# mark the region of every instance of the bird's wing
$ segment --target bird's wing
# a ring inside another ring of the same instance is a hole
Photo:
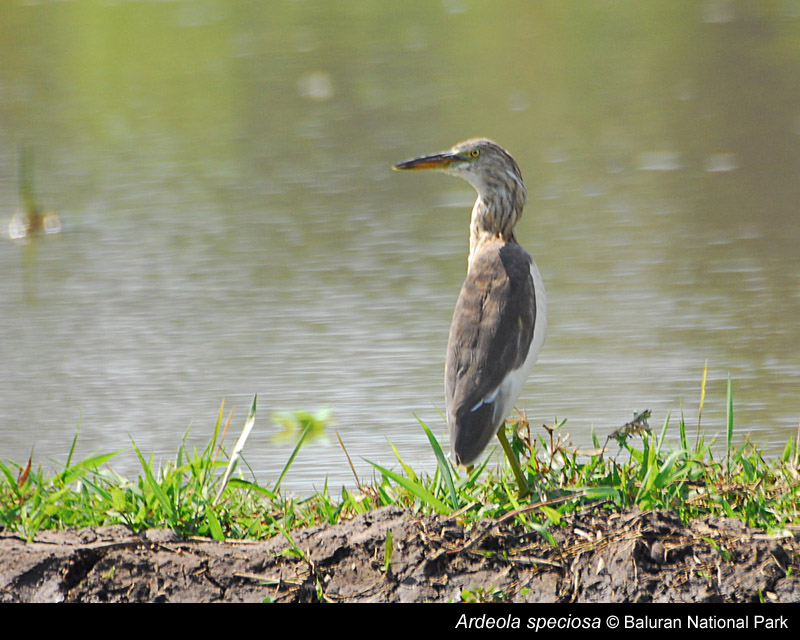
[[[468,463],[478,457],[517,398],[502,397],[508,385],[502,385],[509,375],[523,366],[533,338],[537,310],[535,290],[531,273],[532,257],[517,243],[495,242],[486,246],[474,257],[455,308],[450,333],[446,363],[446,401],[452,448],[457,461]]]

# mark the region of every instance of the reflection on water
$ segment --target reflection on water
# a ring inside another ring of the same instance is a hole
[[[61,232],[61,222],[58,214],[52,211],[44,211],[37,199],[33,179],[33,161],[29,150],[22,149],[20,153],[19,168],[19,191],[22,208],[14,213],[8,224],[8,238],[16,242],[24,242],[40,233],[53,234]]]
[[[59,216],[54,212],[47,212],[43,213],[36,211],[30,212],[17,211],[11,218],[8,225],[8,238],[14,241],[23,241],[30,238],[39,233],[52,234],[61,232],[61,224]]]
[[[517,234],[542,269],[551,302],[548,340],[520,401],[534,425],[565,417],[574,443],[588,444],[592,427],[605,434],[649,407],[654,426],[670,415],[696,421],[703,366],[709,362],[709,388],[702,419],[711,436],[723,433],[726,376],[734,379],[737,433],[779,450],[798,427],[800,364],[795,348],[800,298],[800,181],[799,19],[784,4],[623,2],[612,9],[590,3],[512,3],[514,11],[492,12],[480,5],[443,3],[221,3],[11,3],[0,22],[0,209],[8,217],[19,205],[15,148],[24,142],[36,150],[36,195],[58,211],[65,230],[56,237],[43,234],[27,246],[0,244],[2,322],[0,326],[0,457],[63,461],[78,428],[80,454],[138,446],[163,458],[173,455],[188,427],[190,444],[209,437],[223,396],[240,426],[256,392],[260,411],[244,455],[262,482],[277,477],[292,448],[274,441],[273,411],[332,411],[337,430],[360,473],[371,474],[363,458],[395,465],[388,437],[411,466],[434,467],[418,417],[443,434],[443,358],[450,316],[464,274],[472,190],[423,176],[411,186],[390,171],[394,162],[472,135],[489,135],[511,150],[521,166],[531,195]],[[352,480],[345,456],[332,439],[304,447],[284,485],[299,489]],[[135,474],[135,456],[124,454],[115,468]]]

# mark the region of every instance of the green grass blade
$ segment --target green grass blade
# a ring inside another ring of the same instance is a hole
[[[253,482],[248,481],[240,478],[231,478],[228,483],[229,487],[241,489],[254,492],[259,494],[271,501],[276,501],[279,499],[277,493],[274,492]]]
[[[277,492],[284,478],[288,472],[302,446],[304,441],[310,432],[314,424],[309,423],[306,426],[300,436],[287,462],[277,480],[274,487],[274,491]]]
[[[66,468],[55,476],[55,480],[61,484],[68,484],[75,480],[83,479],[85,470],[93,471],[118,454],[123,450],[119,450],[114,452],[106,454],[101,454],[87,458]]]
[[[155,496],[158,502],[167,513],[172,526],[177,526],[179,523],[178,515],[174,505],[162,487],[158,482],[153,475],[149,464],[144,458],[134,441],[133,446],[145,474],[145,483]]]
[[[461,505],[461,501],[456,491],[452,476],[450,465],[438,441],[431,431],[423,421],[417,417],[418,422],[422,427],[429,441],[437,459],[440,471],[445,482],[450,496],[451,505],[453,509],[458,509]]]
[[[387,437],[387,440],[396,458],[409,478],[416,483],[418,481],[418,477],[416,473],[410,465],[409,465],[403,460],[394,444]]]
[[[656,450],[656,455],[660,453],[662,448],[669,424],[671,416],[671,412],[668,412],[659,438]]]
[[[11,470],[4,464],[0,460],[0,471],[5,475],[8,486],[9,486],[17,499],[19,500],[21,496],[21,492],[17,480]]]
[[[384,571],[389,572],[391,565],[392,558],[393,552],[393,537],[392,530],[388,529],[386,536],[384,550]]]
[[[726,438],[726,445],[728,468],[728,474],[730,475],[733,432],[734,419],[733,398],[733,388],[731,376],[728,374],[727,393]]]
[[[706,360],[704,367],[701,385],[701,391],[699,407],[695,446],[696,451],[700,441],[700,433],[702,413],[705,401],[707,380],[708,366],[708,360]]]
[[[209,509],[206,513],[207,522],[213,539],[219,541],[223,541],[225,538],[224,533],[217,517],[213,509]]]
[[[395,481],[411,493],[441,514],[448,514],[452,512],[452,509],[433,496],[429,491],[419,484],[411,481],[404,477],[373,462],[367,459],[364,460],[381,472],[385,476]]]
[[[681,407],[681,411],[679,425],[679,435],[681,447],[688,455],[688,443],[686,431],[685,417],[684,416],[683,410]]]
[[[254,425],[257,405],[257,395],[255,395],[246,421],[242,431],[233,449],[230,460],[223,477],[220,486],[212,504],[216,505],[225,489],[232,473],[236,465]]]
[[[74,455],[75,449],[77,444],[78,434],[79,436],[80,423],[79,423],[72,441],[65,466],[67,468],[71,467],[71,462]]]

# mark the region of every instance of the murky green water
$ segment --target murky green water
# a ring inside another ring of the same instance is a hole
[[[432,467],[433,461],[415,415],[442,433],[444,351],[451,313],[466,266],[470,186],[446,176],[392,173],[392,163],[478,134],[493,137],[516,156],[529,187],[529,202],[517,237],[536,257],[550,295],[550,335],[520,402],[535,425],[563,416],[575,444],[588,445],[592,427],[603,433],[650,407],[654,426],[683,409],[690,427],[696,425],[703,365],[709,363],[709,389],[702,420],[709,435],[723,434],[726,376],[734,378],[737,432],[778,451],[800,422],[800,356],[796,350],[800,306],[800,2],[603,2],[312,2],[11,2],[0,3],[0,217],[9,218],[19,205],[17,163],[20,145],[33,149],[37,198],[60,215],[63,231],[24,245],[0,242],[0,458],[62,461],[80,425],[79,454],[137,446],[170,457],[191,424],[190,442],[204,443],[224,397],[238,432],[254,393],[259,395],[258,424],[245,453],[264,483],[279,473],[291,448],[273,443],[272,411],[332,407],[338,430],[362,473],[370,473],[362,457],[392,465],[389,437],[412,465]],[[289,478],[297,489],[349,481],[349,468],[334,439],[304,448]],[[127,452],[114,468],[135,471],[134,456]]]

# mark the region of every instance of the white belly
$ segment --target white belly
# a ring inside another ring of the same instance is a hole
[[[519,368],[511,371],[500,385],[499,391],[496,395],[500,403],[497,414],[502,422],[512,410],[520,394],[543,345],[546,336],[547,320],[547,305],[546,294],[542,278],[535,261],[531,261],[531,275],[533,280],[536,299],[536,314],[533,337],[527,357]]]

